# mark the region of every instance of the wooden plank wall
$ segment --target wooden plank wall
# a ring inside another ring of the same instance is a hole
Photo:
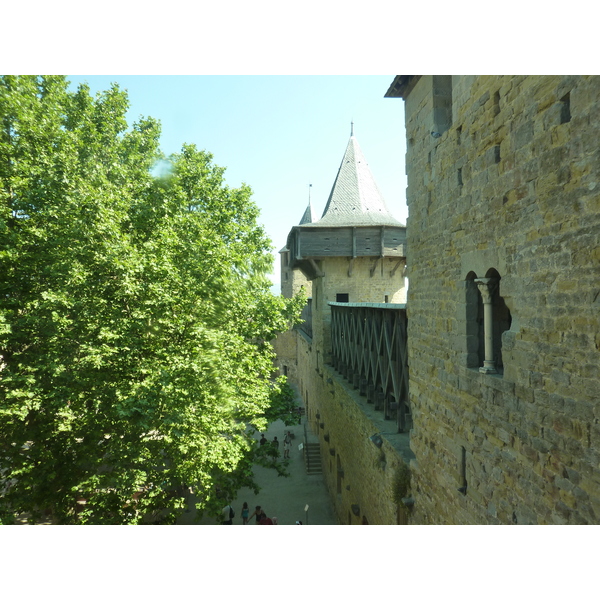
[[[331,338],[332,342],[332,365],[341,374],[363,395],[367,396],[367,401],[374,403],[376,410],[383,410],[386,419],[396,419],[399,433],[410,429],[410,410],[408,399],[407,324],[406,309],[365,306],[332,304]]]
[[[324,258],[331,256],[339,257],[366,256],[405,256],[406,234],[405,228],[399,227],[387,227],[375,226],[373,227],[313,228],[299,228],[295,233],[295,249],[297,249],[297,258],[303,257]]]

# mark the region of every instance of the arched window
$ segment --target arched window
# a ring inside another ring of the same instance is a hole
[[[512,319],[508,308],[501,294],[501,277],[497,270],[492,268],[486,272],[486,278],[492,278],[498,281],[492,300],[492,328],[493,350],[493,359],[498,370],[503,370],[502,347],[502,334],[506,331],[510,329]]]
[[[466,278],[465,292],[466,296],[466,323],[467,367],[476,368],[480,367],[483,363],[484,357],[484,329],[483,302],[476,283],[477,275],[474,271],[470,271]]]
[[[491,268],[486,271],[485,277],[478,278],[476,273],[472,271],[467,275],[465,288],[466,300],[466,328],[467,350],[467,367],[479,368],[480,372],[490,374],[503,372],[502,348],[502,334],[511,328],[511,314],[501,295],[501,277],[497,269]]]

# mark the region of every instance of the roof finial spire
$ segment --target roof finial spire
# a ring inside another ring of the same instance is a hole
[[[309,194],[308,205],[301,220],[299,224],[301,225],[313,223],[314,219],[311,203],[310,192],[312,187],[312,183],[308,183],[309,190]]]
[[[352,138],[354,136],[353,129],[354,124],[352,119],[351,124],[351,136]]]

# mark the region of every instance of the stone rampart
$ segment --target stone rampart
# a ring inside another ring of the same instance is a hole
[[[300,335],[298,339],[299,354],[298,369],[300,388],[307,410],[307,426],[314,435],[318,436],[321,452],[324,478],[328,487],[340,524],[394,524],[406,522],[406,509],[394,494],[398,470],[403,462],[402,449],[407,450],[409,434],[395,434],[395,421],[384,420],[382,411],[377,411],[329,365],[316,366],[315,351],[310,341]],[[378,433],[381,437],[382,445],[379,449],[370,438]]]
[[[406,96],[408,207],[407,240],[410,287],[407,304],[410,382],[414,427],[411,446],[417,458],[413,463],[414,523],[600,524],[600,88],[600,77],[451,77],[452,110],[444,131],[435,133],[435,77],[423,76]],[[495,373],[483,373],[484,339],[489,330]],[[490,328],[485,324],[484,290],[491,293]]]

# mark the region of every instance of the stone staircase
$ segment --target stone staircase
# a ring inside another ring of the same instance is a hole
[[[304,455],[307,474],[318,474],[322,473],[322,467],[320,449],[320,443],[309,442],[304,444]]]

